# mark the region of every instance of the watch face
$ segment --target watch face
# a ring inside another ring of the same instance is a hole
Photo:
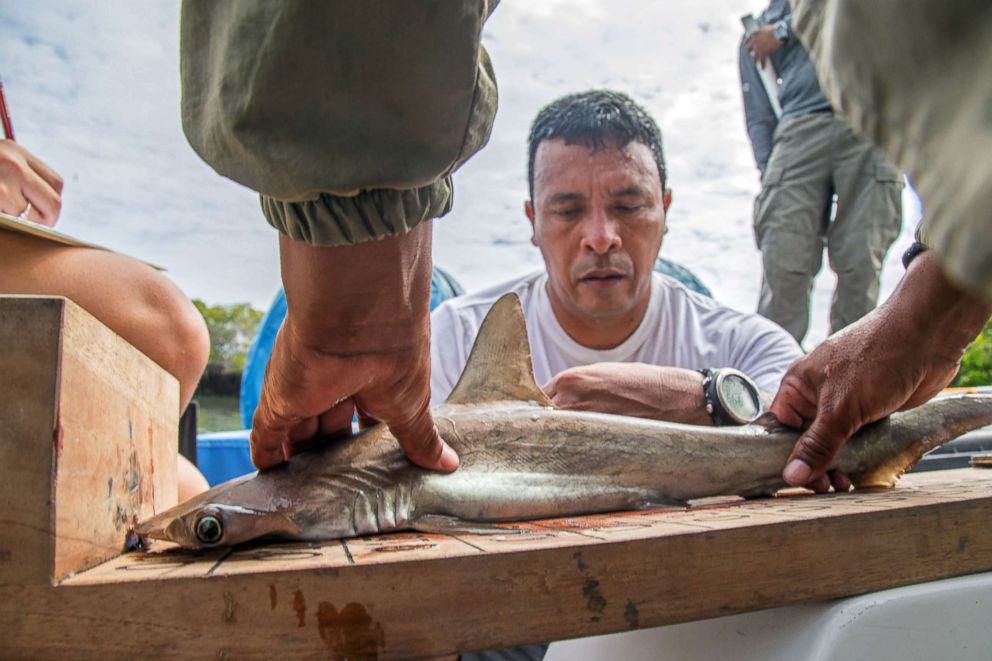
[[[727,413],[739,423],[749,423],[758,417],[761,411],[761,404],[753,387],[739,375],[731,373],[726,375],[720,384],[719,393],[721,403]]]

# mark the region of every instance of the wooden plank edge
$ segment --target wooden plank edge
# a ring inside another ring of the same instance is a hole
[[[127,658],[140,654],[232,658],[310,658],[318,654],[335,658],[410,658],[623,631],[841,597],[992,569],[992,497],[902,509],[620,542],[538,550],[526,553],[493,554],[389,565],[231,575],[203,578],[41,589],[36,586],[0,586],[0,620],[6,623],[0,649],[3,656]]]

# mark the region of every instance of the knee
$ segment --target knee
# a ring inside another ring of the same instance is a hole
[[[177,464],[178,500],[180,503],[190,499],[209,489],[209,484],[205,477],[199,469],[182,455],[178,455]]]
[[[201,314],[189,300],[184,297],[180,304],[182,311],[176,313],[176,330],[178,342],[182,347],[184,358],[185,369],[190,374],[193,381],[198,381],[204,371],[208,361],[210,350],[210,341],[207,326]]]
[[[206,367],[209,358],[210,348],[209,334],[204,320],[198,311],[189,300],[182,296],[180,300],[175,301],[171,319],[172,326],[175,362],[170,370],[180,382],[180,389],[184,396],[182,404],[185,405],[191,397]]]
[[[145,353],[179,381],[180,391],[180,404],[183,409],[191,398],[209,358],[210,346],[208,331],[204,320],[190,300],[171,282],[156,274],[155,278],[144,284],[142,295],[144,312],[149,320],[149,330],[154,330],[154,340],[145,343]]]

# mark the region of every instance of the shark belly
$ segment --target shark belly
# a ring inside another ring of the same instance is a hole
[[[687,500],[717,491],[763,493],[781,486],[780,469],[796,436],[767,434],[763,429],[709,429],[602,414],[570,412],[522,403],[507,407],[453,407],[437,410],[436,419],[442,435],[462,456],[462,468],[450,475],[430,474],[418,499],[417,512],[444,515],[472,521],[497,521],[679,505]]]

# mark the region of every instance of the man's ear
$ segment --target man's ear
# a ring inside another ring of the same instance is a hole
[[[532,228],[532,232],[531,243],[536,246],[535,233],[535,215],[533,205],[531,200],[525,200],[524,205],[524,212],[530,223]]]
[[[666,213],[667,213],[671,204],[672,200],[672,190],[669,188],[664,190],[663,197],[663,206]]]

